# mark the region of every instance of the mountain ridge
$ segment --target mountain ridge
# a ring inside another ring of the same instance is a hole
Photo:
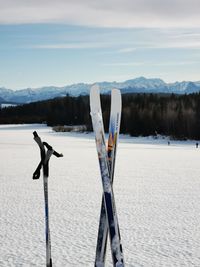
[[[127,80],[123,82],[115,82],[117,81],[109,82],[97,82],[101,89],[101,93],[108,94],[111,88],[116,88],[120,89],[122,94],[125,93],[164,93],[187,94],[196,93],[200,92],[200,81],[186,81],[170,83],[165,83],[162,79],[158,78],[152,78],[138,77],[138,78]],[[66,95],[76,96],[85,95],[89,94],[89,91],[92,85],[88,83],[78,83],[76,84],[68,85],[60,87],[54,86],[46,86],[33,89],[31,88],[17,90],[7,89],[3,87],[0,87],[0,98],[4,99],[6,102],[27,103],[55,98],[58,97],[62,97]]]

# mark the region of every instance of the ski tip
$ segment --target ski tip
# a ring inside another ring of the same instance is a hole
[[[112,88],[112,92],[111,90],[112,94],[116,94],[121,95],[121,90],[116,88]]]
[[[90,95],[98,92],[99,94],[100,88],[98,84],[94,84],[94,86],[93,84],[90,90]]]
[[[112,114],[112,109],[114,109],[116,113],[116,109],[120,114],[121,112],[122,104],[122,100],[121,93],[120,89],[114,88],[113,88],[111,92],[111,112]]]
[[[121,92],[121,90],[117,88],[112,88],[112,91]]]
[[[91,110],[90,114],[95,113],[100,109],[100,90],[99,85],[96,84],[92,86],[90,90],[90,112]]]

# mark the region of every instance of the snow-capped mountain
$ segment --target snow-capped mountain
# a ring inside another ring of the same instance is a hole
[[[185,93],[188,94],[198,92],[200,88],[200,82],[193,82],[187,81],[189,82],[184,81],[182,82],[176,82],[172,84],[169,85],[171,89],[173,92],[177,92],[185,94]]]
[[[0,104],[5,102],[5,101],[1,96],[0,99]]]
[[[157,78],[153,79],[148,79],[144,77],[139,77],[139,78],[128,80],[124,82],[100,82],[98,83],[101,89],[102,93],[108,93],[111,88],[116,88],[120,89],[122,93],[165,93],[188,94],[198,92],[200,92],[200,81],[195,82],[187,81],[171,83],[166,83],[162,80]],[[10,89],[0,88],[0,98],[4,99],[6,102],[25,103],[55,98],[56,97],[62,97],[68,94],[72,96],[87,95],[92,85],[93,84],[89,84],[79,83],[61,87],[57,87],[53,86],[45,87],[34,89],[29,88],[15,91]]]

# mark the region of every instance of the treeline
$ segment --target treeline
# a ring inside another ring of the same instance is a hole
[[[122,108],[121,133],[129,134],[132,136],[144,136],[161,134],[170,136],[174,138],[183,139],[187,138],[194,139],[200,139],[200,93],[196,94],[185,95],[147,94],[126,94],[122,95]],[[0,110],[0,124],[27,123],[46,123],[50,126],[61,125],[86,125],[88,131],[92,130],[89,107],[89,96],[81,96],[77,97],[65,96],[67,97],[32,103],[15,107],[4,108]],[[110,108],[110,95],[104,95],[101,97],[104,122],[107,131],[108,127]]]

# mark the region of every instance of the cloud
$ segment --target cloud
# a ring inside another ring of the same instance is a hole
[[[94,43],[90,42],[92,43],[77,43],[55,44],[45,44],[37,45],[27,46],[24,48],[39,49],[88,49],[105,48],[111,46],[110,44],[106,43]]]
[[[136,51],[136,48],[133,48],[129,47],[127,48],[123,48],[118,50],[117,52],[120,53],[130,53]]]
[[[42,32],[39,38],[33,37],[31,38],[35,41],[31,43],[27,37],[20,37],[21,44],[20,48],[43,49],[102,49],[100,53],[110,55],[115,54],[122,55],[137,54],[139,50],[178,50],[200,50],[200,29],[133,29],[103,29],[83,27],[72,27],[64,27],[61,32],[57,32],[57,26],[49,25],[44,29],[48,29]],[[29,26],[25,29],[30,33]],[[51,33],[49,34],[49,27],[51,29]],[[17,37],[19,38],[19,33]]]
[[[199,64],[199,61],[191,61],[187,60],[189,61],[170,62],[147,62],[123,62],[107,63],[103,64],[103,66],[114,67],[137,67],[141,66],[160,67],[179,66],[191,65],[198,64]]]
[[[0,0],[0,24],[14,24],[37,23],[64,23],[74,25],[80,25],[98,27],[119,27],[123,28],[140,27],[200,27],[200,15],[199,17],[200,4],[200,0],[137,0],[83,0],[34,0]]]
[[[114,63],[107,63],[103,64],[103,66],[114,67],[130,67],[139,66],[143,66],[149,63],[141,62],[116,62]]]

